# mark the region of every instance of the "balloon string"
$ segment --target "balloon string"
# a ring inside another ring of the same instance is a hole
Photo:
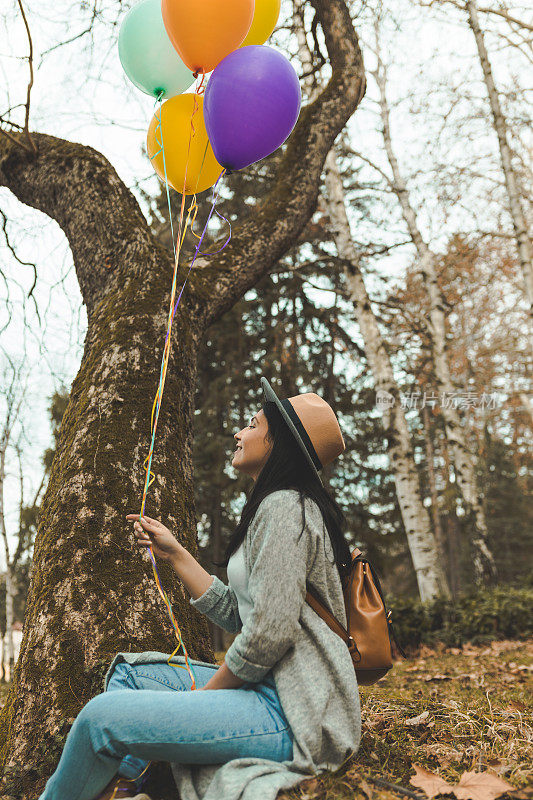
[[[171,346],[171,335],[172,324],[176,308],[174,302],[180,253],[189,223],[195,219],[197,211],[196,199],[193,195],[184,228],[183,221],[185,206],[185,194],[187,170],[190,158],[192,135],[194,128],[194,116],[198,108],[197,100],[195,96],[190,123],[190,131],[183,190],[178,229],[177,246],[174,242],[174,233],[166,164],[162,125],[161,94],[158,99],[160,104],[160,111],[158,119],[158,126],[160,133],[160,139],[155,139],[160,145],[159,152],[163,152],[163,159],[165,182],[171,227],[174,256],[174,271],[170,302],[166,336],[162,359],[159,384],[152,409],[151,420],[151,440],[149,453],[144,462],[143,466],[146,471],[145,482],[141,505],[140,518],[143,517],[148,489],[155,479],[155,475],[151,470],[157,426],[163,393]],[[160,594],[164,601],[179,644],[170,656],[167,663],[174,667],[187,669],[191,679],[191,690],[195,690],[197,686],[194,674],[189,663],[188,654],[184,643],[168,597],[161,583],[155,559],[153,555],[152,544],[148,550],[151,561],[154,578]],[[181,646],[184,651],[186,666],[171,664],[171,660]]]
[[[214,211],[220,189],[218,185],[226,170],[223,169],[218,178],[213,188],[212,205],[202,233],[199,238],[199,241],[196,250],[189,266],[189,269],[175,307],[173,312],[175,313],[180,301],[182,293],[193,265],[197,257],[200,253],[199,249],[206,233],[209,222]],[[228,244],[231,238],[231,233],[224,245],[217,252],[221,252]]]
[[[227,239],[225,243],[218,250],[212,251],[211,250],[205,251],[199,251],[197,255],[214,255],[220,253],[228,245],[232,235],[232,231],[231,224],[228,219],[219,213],[215,207],[214,211],[218,217],[228,224],[229,228],[229,234]],[[193,231],[191,225],[191,232],[199,239],[200,237]],[[194,219],[192,223],[194,225]]]
[[[189,268],[170,318],[165,343],[165,352],[169,351],[170,338],[171,328],[173,319],[178,307],[192,267],[200,250],[201,245],[208,227],[209,222],[214,211],[220,189],[220,181],[226,171],[223,169],[218,178],[213,188],[212,205],[193,257],[190,263]],[[152,441],[152,446],[154,441],[160,405],[160,402],[156,403],[162,395],[163,388],[161,384],[161,392],[157,394],[152,411],[152,424],[153,428]],[[156,477],[150,470],[151,460],[153,453],[153,445],[151,451],[145,462],[150,458],[150,462],[147,471],[147,479],[149,474],[153,476],[148,483],[143,494],[143,500],[141,514],[143,513],[146,496],[146,491]],[[193,211],[194,212],[193,223],[198,210],[195,195],[188,212],[187,224]],[[160,587],[159,577],[157,571],[156,563],[153,557],[151,546],[149,552],[153,563],[154,573],[156,577],[156,581]],[[169,610],[171,620],[174,620],[174,616],[166,595],[161,586],[160,590]],[[186,656],[186,662],[188,666],[187,653],[184,645],[181,640],[181,634],[178,627],[178,631],[180,644],[176,650],[182,645]],[[162,379],[163,385],[166,374],[167,358],[162,371]],[[230,235],[224,245],[218,252],[224,249],[231,239],[231,228]],[[178,253],[184,239],[182,238],[179,244]],[[184,668],[183,665],[171,665],[180,668]],[[187,228],[186,224],[183,236],[184,236]],[[154,409],[156,414],[154,425]],[[191,688],[195,688],[194,684]],[[176,651],[171,656],[173,656]]]
[[[176,632],[178,640],[178,645],[171,655],[167,663],[176,668],[187,669],[191,678],[191,690],[197,689],[196,682],[189,665],[188,654],[181,637],[181,632],[174,616],[173,611],[165,591],[161,585],[156,563],[153,555],[152,548],[150,545],[149,552],[152,564],[153,573],[161,595],[166,603],[169,615]],[[165,343],[165,349],[169,350],[166,345],[170,343],[170,334],[173,319],[180,302],[190,271],[199,252],[200,247],[208,227],[209,222],[214,211],[220,189],[219,183],[225,172],[224,168],[218,178],[213,188],[212,205],[194,255],[191,261],[187,275],[183,284],[177,301],[173,309],[168,328]],[[182,665],[171,664],[170,660],[174,655],[180,646],[183,647],[186,663],[186,668]],[[187,223],[193,210],[195,219],[198,208],[195,196],[194,196],[187,219]],[[160,405],[158,403],[156,411],[156,419],[153,428],[153,437],[152,442],[155,437],[155,433]],[[166,374],[166,365],[169,363],[167,358],[163,375],[163,381]],[[144,510],[146,492],[143,496],[142,510]],[[231,232],[230,236],[224,245],[221,250],[228,244],[231,237]],[[156,479],[154,475],[146,488]],[[178,253],[183,241],[183,237],[179,243]],[[187,227],[186,224],[183,236],[184,238]],[[149,465],[147,472],[147,477],[150,469]]]
[[[176,252],[174,231],[173,224],[169,185],[167,176],[166,161],[163,138],[162,119],[162,98],[165,92],[161,92],[158,96],[155,102],[156,107],[155,116],[157,120],[157,125],[154,134],[156,141],[160,146],[160,149],[149,158],[153,160],[159,153],[163,153],[163,163],[165,180],[165,184],[170,223],[172,243],[174,258],[176,258]],[[159,104],[159,115],[157,112],[157,107]],[[160,134],[160,138],[158,138],[158,133]]]

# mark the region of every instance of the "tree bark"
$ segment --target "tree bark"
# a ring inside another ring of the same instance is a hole
[[[141,555],[123,515],[139,510],[144,477],[143,460],[149,449],[151,405],[159,380],[161,352],[167,324],[172,264],[165,250],[157,244],[136,201],[104,156],[90,148],[42,134],[31,134],[38,151],[34,154],[17,145],[17,136],[0,136],[0,185],[8,187],[21,202],[43,211],[60,225],[68,239],[89,321],[84,353],[63,420],[36,537],[23,639],[11,690],[0,718],[0,761],[4,768],[3,796],[36,799],[57,763],[66,732],[85,703],[102,689],[102,677],[115,653],[122,650],[160,650],[170,653],[177,646],[167,613],[155,585],[147,554]],[[344,0],[312,0],[324,33],[332,68],[331,80],[313,104],[304,108],[289,140],[270,194],[234,232],[233,240],[220,255],[198,259],[186,287],[174,323],[167,382],[159,419],[153,469],[157,476],[148,496],[147,513],[164,521],[191,552],[197,554],[192,469],[192,427],[197,351],[203,333],[278,261],[306,225],[315,207],[325,155],[364,95],[365,81],[358,41]],[[214,661],[206,623],[189,604],[187,594],[166,563],[157,565],[191,657]]]
[[[211,543],[213,554],[213,560],[217,562],[221,560],[222,556],[222,495],[220,482],[217,480],[213,488],[213,494],[212,498],[213,506],[211,516]],[[213,648],[216,653],[223,649],[223,630],[217,625],[213,625],[212,630],[212,634]],[[223,407],[222,405],[223,399],[218,396],[217,419],[221,429],[223,429],[224,422],[223,417]],[[220,569],[217,565],[214,569],[214,573],[221,579]],[[224,465],[221,458],[218,465],[221,474],[223,473]]]
[[[470,27],[474,35],[485,82],[493,119],[493,124],[497,135],[500,155],[516,242],[521,270],[523,277],[526,297],[529,304],[529,337],[530,345],[533,352],[533,274],[532,249],[525,215],[521,203],[517,179],[512,165],[511,152],[509,147],[506,120],[501,108],[499,96],[495,83],[483,33],[479,22],[478,11],[474,0],[466,0],[466,7]]]
[[[402,176],[392,143],[389,108],[386,93],[386,69],[381,59],[379,45],[379,32],[376,22],[376,44],[377,68],[375,76],[378,87],[384,145],[392,173],[391,188],[397,195],[409,233],[419,258],[420,270],[428,297],[429,311],[427,319],[427,330],[430,341],[437,384],[443,395],[442,412],[447,437],[452,451],[459,489],[474,528],[473,537],[474,569],[476,584],[483,585],[496,577],[496,568],[493,556],[488,546],[488,532],[482,503],[478,494],[473,455],[469,449],[457,410],[452,399],[456,391],[451,378],[446,340],[445,302],[438,283],[435,257],[422,236],[405,182]]]

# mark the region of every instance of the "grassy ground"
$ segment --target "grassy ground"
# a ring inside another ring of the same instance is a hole
[[[361,745],[357,754],[337,772],[306,781],[294,790],[281,794],[279,798],[334,800],[366,796],[371,800],[396,800],[400,797],[426,797],[425,793],[409,782],[416,764],[456,785],[464,772],[486,772],[501,778],[515,788],[506,794],[516,798],[533,798],[532,782],[533,772],[532,722],[533,698],[533,639],[526,641],[501,641],[479,647],[421,649],[416,657],[397,661],[388,676],[372,686],[360,688],[363,725]],[[487,789],[475,790],[476,800],[489,800],[496,795]]]
[[[425,798],[427,794],[409,782],[415,774],[413,763],[456,785],[466,771],[501,777],[515,789],[500,795],[500,799],[533,800],[533,748],[532,744],[533,676],[533,638],[526,641],[502,641],[478,647],[422,649],[408,660],[399,659],[387,677],[370,687],[360,687],[363,724],[361,745],[357,754],[337,771],[304,781],[297,788],[279,794],[278,800],[346,800],[352,798],[375,800],[397,800],[402,797]],[[471,793],[473,800],[492,800],[497,794],[482,786]],[[5,686],[0,685],[0,705],[7,691]],[[217,652],[217,661],[221,662],[224,655]],[[468,792],[461,799],[468,800]]]

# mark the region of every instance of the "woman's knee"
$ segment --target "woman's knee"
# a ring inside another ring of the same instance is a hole
[[[75,722],[77,732],[86,737],[91,743],[92,748],[96,752],[105,750],[109,752],[113,751],[113,755],[118,756],[122,754],[116,749],[119,743],[117,733],[115,729],[117,721],[120,715],[120,702],[114,694],[103,693],[94,697],[82,708]]]

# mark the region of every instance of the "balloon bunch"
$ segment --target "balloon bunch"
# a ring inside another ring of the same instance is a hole
[[[129,11],[123,21],[119,36],[119,56],[126,74],[139,89],[163,102],[160,113],[155,113],[149,127],[147,141],[148,153],[160,178],[182,194],[196,194],[212,186],[223,170],[240,170],[274,152],[289,136],[298,118],[301,102],[301,92],[297,75],[287,58],[274,49],[263,44],[273,31],[279,15],[281,0],[144,0]],[[202,79],[192,95],[186,92],[200,75]],[[204,78],[212,72],[205,88]]]
[[[150,451],[144,463],[145,479],[140,516],[144,513],[148,488],[155,478],[151,468],[157,426],[170,352],[172,323],[189,273],[196,259],[217,201],[220,181],[225,172],[243,169],[269,155],[285,142],[297,121],[301,104],[301,93],[297,74],[286,57],[264,43],[274,30],[279,16],[281,0],[143,0],[127,12],[121,26],[118,41],[119,56],[126,75],[139,89],[155,98],[157,107],[148,129],[147,150],[157,175],[165,183],[175,261],[167,328],[158,388],[152,410]],[[175,302],[177,272],[181,247],[189,224],[198,241],[185,281]],[[186,666],[171,665],[187,669],[191,678],[191,689],[197,689],[184,643],[167,595],[162,586],[151,546],[149,552],[158,589],[165,602],[179,644],[168,660],[169,665],[179,647],[183,647]],[[195,233],[193,227],[198,209],[195,195],[211,187],[213,191],[212,205],[201,236]],[[182,195],[177,236],[175,241],[169,185]],[[185,221],[185,198],[193,195]],[[193,93],[187,92],[196,80]]]

